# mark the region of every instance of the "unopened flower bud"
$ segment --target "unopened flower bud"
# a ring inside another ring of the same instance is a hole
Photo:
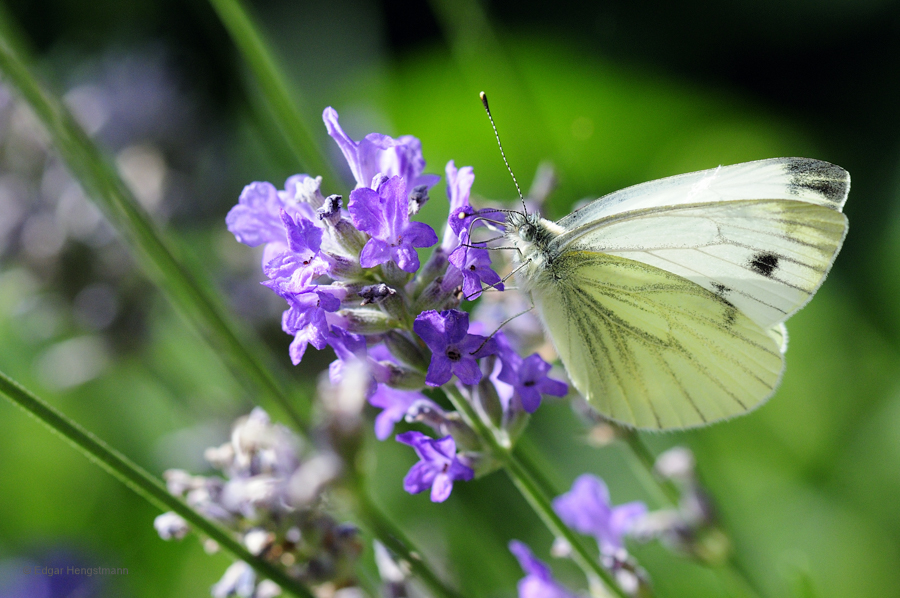
[[[189,526],[185,520],[179,515],[173,512],[168,512],[156,517],[154,521],[154,526],[157,532],[163,540],[177,539],[179,540],[185,537],[190,530]]]
[[[334,194],[336,195],[331,195],[326,198],[322,207],[317,210],[318,218],[323,221],[332,226],[336,226],[342,217],[341,207],[342,209],[342,196]]]
[[[383,338],[383,342],[393,356],[398,359],[401,363],[409,366],[414,369],[423,370],[427,368],[428,364],[428,359],[421,349],[419,345],[412,340],[405,334],[399,331],[394,330],[387,333]]]
[[[342,309],[335,313],[340,320],[340,327],[348,332],[356,334],[367,335],[382,334],[400,326],[399,322],[395,319],[389,316],[381,310],[373,307],[364,307],[366,308]]]
[[[396,290],[383,283],[369,285],[364,287],[357,293],[363,300],[361,304],[363,306],[374,303],[379,304],[389,297],[396,294]]]
[[[412,189],[412,190],[409,194],[409,214],[412,215],[417,214],[429,199],[428,190],[428,185],[418,185]]]
[[[692,452],[688,449],[684,447],[673,447],[658,456],[655,463],[655,469],[660,476],[667,479],[684,482],[693,479],[695,467],[695,460]]]

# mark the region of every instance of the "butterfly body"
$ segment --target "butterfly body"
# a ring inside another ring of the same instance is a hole
[[[800,158],[780,158],[724,167],[640,184],[603,197],[555,223],[533,214],[509,214],[506,235],[515,247],[516,276],[521,288],[529,293],[576,389],[603,415],[627,426],[656,430],[694,427],[746,413],[770,398],[782,377],[787,338],[783,322],[807,302],[825,278],[846,234],[846,219],[841,210],[849,189],[849,176],[843,169],[825,162]]]

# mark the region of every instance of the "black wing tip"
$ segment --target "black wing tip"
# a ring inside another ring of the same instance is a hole
[[[844,168],[828,162],[807,158],[783,158],[784,171],[791,177],[790,187],[792,192],[797,195],[812,192],[822,197],[839,208],[846,201],[850,186],[850,175]]]

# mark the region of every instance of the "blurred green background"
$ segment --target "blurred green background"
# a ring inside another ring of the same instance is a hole
[[[475,167],[477,197],[509,200],[515,195],[476,93],[487,90],[511,165],[525,186],[541,161],[552,162],[561,180],[546,209],[553,218],[565,214],[572,203],[646,180],[731,163],[777,156],[808,156],[837,163],[851,171],[850,235],[828,281],[811,304],[789,322],[791,338],[785,382],[769,404],[748,416],[704,430],[646,437],[655,450],[682,443],[695,449],[701,474],[731,532],[742,563],[768,596],[900,596],[900,222],[900,76],[900,2],[860,0],[659,3],[635,0],[530,2],[283,0],[252,3],[324,148],[338,156],[319,121],[322,109],[331,104],[354,139],[373,131],[419,136],[431,172],[442,174],[448,159]],[[225,441],[231,421],[255,403],[135,266],[114,233],[90,210],[27,113],[4,91],[0,119],[0,367],[153,473],[177,466],[203,473],[202,449]],[[234,311],[257,329],[287,368],[289,337],[280,332],[280,303],[260,286],[259,254],[236,243],[222,220],[247,182],[267,179],[278,186],[298,169],[216,14],[201,0],[6,0],[7,9],[39,59],[39,71],[109,151],[155,218],[190,247]],[[225,555],[206,556],[196,539],[163,543],[152,528],[155,510],[7,402],[0,403],[0,596],[205,596],[230,562]],[[547,561],[552,538],[502,473],[458,487],[446,504],[403,493],[400,480],[414,459],[408,448],[369,438],[378,500],[467,597],[512,597],[521,571],[505,548],[509,538],[520,538]],[[566,403],[549,402],[534,416],[528,433],[562,492],[583,471],[606,478],[615,501],[652,500],[632,473],[621,449],[589,447],[585,427]],[[732,587],[713,573],[652,545],[633,548],[660,596],[729,596]],[[128,577],[52,581],[39,595],[23,588],[22,567],[55,564],[128,567]],[[308,393],[331,356],[322,352],[291,371],[297,389]],[[584,587],[575,567],[554,559],[553,568],[570,587]],[[424,214],[436,227],[444,213],[442,182]],[[347,192],[346,182],[324,181],[326,192]]]

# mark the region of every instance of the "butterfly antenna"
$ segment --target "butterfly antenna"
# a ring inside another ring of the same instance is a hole
[[[512,178],[523,206],[523,210],[527,215],[527,208],[525,204],[525,200],[515,176],[509,165],[499,137],[499,134],[490,110],[486,94],[482,91],[479,95],[490,121],[504,162]]]
[[[507,324],[513,320],[527,313],[536,307],[532,304],[529,308],[509,318],[504,321],[488,336],[485,339],[478,348],[474,351],[469,354],[473,355],[477,354],[489,341],[492,338]]]

